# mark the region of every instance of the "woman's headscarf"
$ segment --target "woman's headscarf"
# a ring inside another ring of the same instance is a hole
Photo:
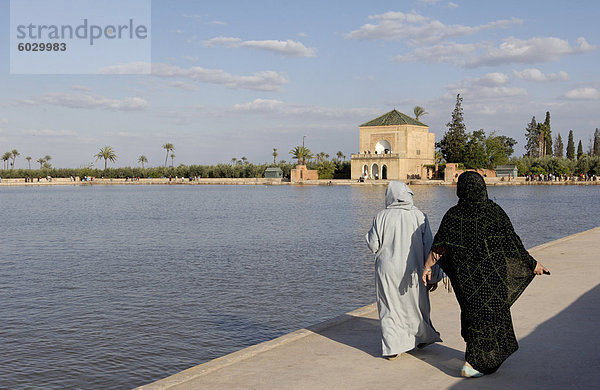
[[[487,190],[484,179],[476,172],[467,171],[460,175],[457,184],[457,195],[459,199],[459,202],[484,202],[488,200]]]
[[[398,181],[391,181],[388,185],[386,192],[386,208],[393,208],[414,209],[415,207],[413,204],[413,197],[414,193],[405,183]]]

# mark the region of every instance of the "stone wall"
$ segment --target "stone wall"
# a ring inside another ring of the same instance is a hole
[[[446,165],[444,179],[447,182],[455,182],[462,173],[466,171],[473,171],[478,173],[485,178],[495,178],[496,174],[495,170],[483,169],[459,169],[458,164],[454,163],[448,163]]]
[[[290,175],[290,179],[291,183],[304,181],[309,180],[317,180],[319,179],[318,175],[318,171],[314,170],[308,170],[306,165],[297,165],[296,168],[291,170]]]

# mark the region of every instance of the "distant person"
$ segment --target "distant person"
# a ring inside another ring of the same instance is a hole
[[[413,205],[413,192],[406,184],[398,181],[390,181],[386,193],[386,208],[378,213],[374,218],[372,227],[366,236],[368,246],[375,255],[375,267],[377,302],[382,334],[382,355],[392,361],[401,353],[436,342],[441,341],[439,334],[434,328],[430,319],[430,306],[428,291],[436,288],[441,271],[438,266],[434,267],[434,279],[430,279],[427,287],[420,283],[420,277],[423,271],[425,260],[430,250],[432,236],[427,217]]]
[[[495,372],[506,359],[519,348],[513,329],[510,308],[536,275],[549,272],[528,253],[514,229],[509,218],[500,206],[488,198],[486,186],[482,176],[475,172],[464,172],[459,176],[457,187],[458,204],[448,210],[433,241],[431,253],[428,257],[422,276],[423,284],[428,285],[434,264],[439,265],[449,277],[461,310],[461,334],[466,343],[465,362],[460,375],[467,377],[477,377]]]

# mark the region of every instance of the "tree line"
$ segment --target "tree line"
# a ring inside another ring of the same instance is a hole
[[[600,130],[596,128],[593,136],[589,140],[587,149],[585,151],[581,140],[578,141],[577,152],[575,152],[575,146],[573,130],[569,130],[566,150],[560,132],[553,140],[550,123],[550,112],[546,112],[546,117],[544,123],[536,123],[535,115],[527,126],[525,135],[526,139],[526,156],[541,158],[546,156],[550,156],[562,158],[565,157],[570,160],[579,159],[586,155],[592,157],[600,157]]]
[[[450,163],[461,163],[468,169],[477,169],[481,168],[494,169],[497,165],[513,164],[517,166],[520,175],[537,174],[581,174],[600,175],[600,130],[596,128],[594,136],[590,138],[587,150],[584,151],[582,141],[579,140],[576,153],[572,129],[569,132],[566,150],[560,133],[553,139],[552,135],[549,110],[546,114],[544,122],[537,123],[534,116],[525,129],[526,143],[525,147],[526,153],[522,158],[512,156],[516,142],[513,138],[497,135],[495,131],[487,135],[483,129],[467,133],[462,106],[462,97],[458,93],[455,106],[450,121],[446,125],[448,129],[440,141],[436,145],[444,161]]]
[[[250,163],[246,157],[232,158],[229,164],[222,163],[215,165],[184,165],[174,166],[175,148],[172,143],[166,143],[161,147],[166,150],[165,164],[161,167],[146,167],[148,160],[145,155],[140,155],[137,161],[142,167],[126,167],[112,168],[108,166],[108,162],[114,163],[119,159],[113,148],[107,145],[103,147],[94,155],[96,161],[100,160],[104,162],[104,169],[94,168],[91,164],[76,168],[53,168],[49,162],[52,157],[48,155],[39,159],[40,169],[34,169],[18,169],[14,168],[15,159],[20,155],[16,149],[5,154],[4,170],[0,170],[0,177],[6,178],[67,177],[78,177],[131,178],[135,177],[148,178],[177,177],[228,178],[255,178],[262,177],[266,169],[272,167],[277,167],[282,170],[284,177],[290,177],[290,172],[296,164],[289,163],[284,160],[277,162],[278,154],[277,148],[273,148],[273,163],[256,164]],[[297,159],[297,163],[306,164],[308,169],[314,169],[319,171],[319,177],[325,179],[350,179],[350,162],[346,161],[346,157],[340,150],[336,154],[336,158],[329,160],[329,154],[322,152],[315,155],[307,148],[302,146],[289,151],[293,158]],[[166,166],[170,156],[172,166]],[[26,159],[30,162],[29,155]]]

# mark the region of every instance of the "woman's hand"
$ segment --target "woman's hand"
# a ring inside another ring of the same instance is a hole
[[[430,251],[430,252],[426,260],[424,265],[424,269],[422,275],[422,280],[425,286],[429,285],[428,281],[431,280],[432,271],[432,267],[435,265],[438,260],[440,256],[440,255],[434,252],[435,251]],[[439,248],[437,249],[443,251],[443,248]]]
[[[538,262],[537,261],[536,266],[533,272],[537,275],[542,275],[543,273],[550,274],[549,270],[542,265],[542,264]]]
[[[431,275],[432,273],[431,268],[424,268],[422,275],[422,280],[425,286],[428,286],[428,281],[431,280]]]

